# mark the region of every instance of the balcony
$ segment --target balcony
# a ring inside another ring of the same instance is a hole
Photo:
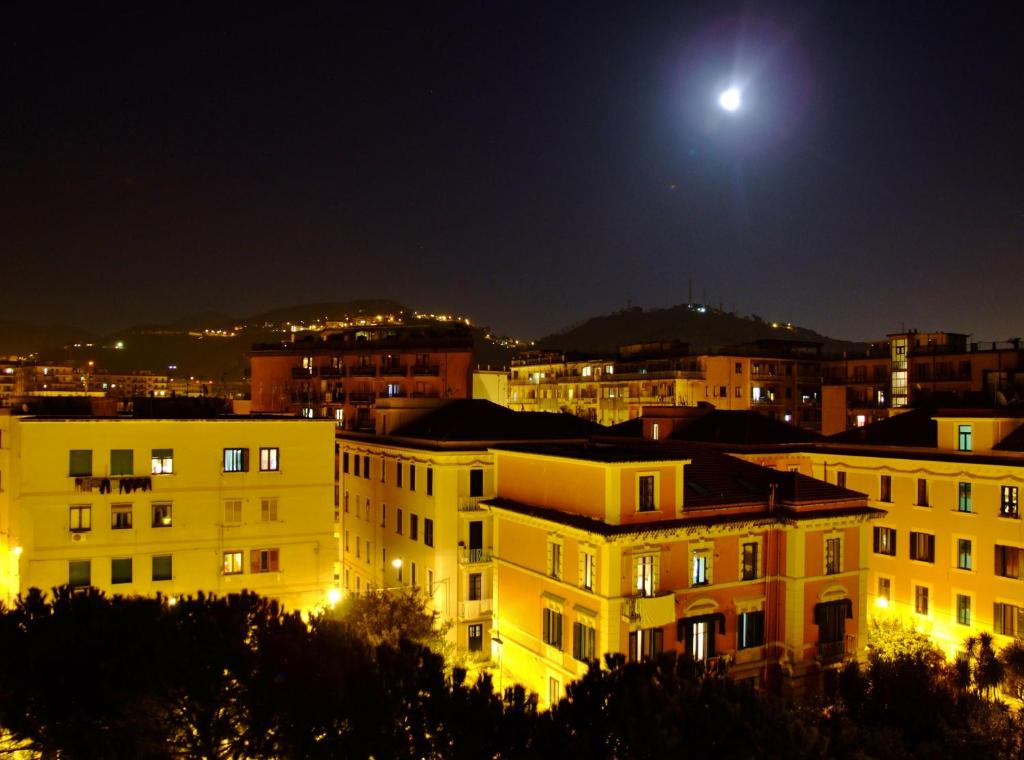
[[[439,365],[421,365],[417,364],[412,367],[412,374],[418,376],[438,376],[440,372]]]
[[[676,619],[675,600],[675,594],[671,592],[663,592],[653,596],[636,596],[626,598],[623,602],[623,617],[632,623],[636,623],[641,628],[659,627],[673,623]]]
[[[459,603],[459,617],[462,619],[472,619],[490,615],[492,611],[492,599],[487,598],[476,600],[468,600]]]
[[[430,390],[412,392],[408,395],[413,398],[439,398],[440,394],[439,390],[435,389]]]
[[[340,404],[345,403],[346,395],[343,391],[341,392],[327,392],[325,395],[325,399],[326,403]]]
[[[459,511],[483,511],[483,508],[479,501],[485,497],[460,497],[459,502]]]
[[[459,552],[459,560],[460,564],[477,564],[488,563],[491,561],[492,549],[474,548],[470,548],[460,547]]]
[[[406,366],[396,365],[392,365],[390,366],[383,366],[380,371],[380,377],[406,377],[408,373]]]
[[[324,399],[324,394],[317,391],[311,391],[309,392],[293,392],[290,397],[293,403],[304,404],[322,403]]]
[[[301,367],[293,367],[291,370],[291,376],[295,379],[299,379],[313,377],[317,376],[317,367],[311,367],[307,368]]]
[[[344,367],[338,367],[327,366],[319,368],[319,376],[326,378],[337,378],[344,377],[345,375]]]
[[[826,664],[842,662],[849,658],[853,657],[855,653],[855,636],[847,634],[841,640],[832,642],[823,642],[819,641],[817,644],[816,659],[821,663]]]
[[[375,392],[352,392],[348,394],[348,401],[353,404],[366,404],[373,403],[376,397]]]
[[[372,365],[356,365],[349,368],[349,375],[355,377],[375,377],[377,374],[377,368]]]

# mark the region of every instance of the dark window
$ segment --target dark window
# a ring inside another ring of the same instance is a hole
[[[471,573],[469,576],[469,600],[480,600],[482,597],[482,574],[478,573]]]
[[[970,571],[973,567],[972,554],[972,542],[967,539],[958,539],[958,551],[957,568]]]
[[[151,470],[152,474],[173,474],[173,449],[153,449],[151,455]]]
[[[69,585],[76,588],[85,587],[91,585],[91,562],[88,560],[80,561],[69,561]]]
[[[158,581],[171,580],[172,576],[172,555],[158,555],[152,557],[152,581]]]
[[[132,583],[132,558],[120,558],[111,560],[111,583],[115,584]]]
[[[411,464],[409,468],[409,487],[410,491],[416,491],[416,468],[415,464]]]
[[[830,538],[825,540],[825,574],[839,574],[842,570],[841,543],[841,538]]]
[[[433,526],[433,520],[430,518],[424,518],[424,544],[431,547],[434,545]]]
[[[742,613],[738,617],[737,648],[742,649],[759,646],[764,643],[764,611],[759,611]]]
[[[815,612],[815,617],[819,630],[818,643],[832,643],[843,642],[845,635],[845,622],[850,611],[850,600],[839,600],[832,602],[827,602],[817,605]]]
[[[412,540],[418,540],[418,528],[419,524],[417,515],[411,512],[409,523],[409,538]]]
[[[396,487],[402,487],[403,483],[403,466],[401,462],[396,462]]]
[[[468,627],[468,650],[471,652],[480,652],[483,648],[483,624],[470,624]]]
[[[759,547],[756,541],[742,544],[742,580],[746,581],[757,579],[759,572],[758,551]]]
[[[629,633],[629,660],[635,661],[653,658],[660,654],[663,650],[663,630],[659,628],[651,628]]]
[[[878,596],[887,602],[891,600],[891,579],[883,577],[878,578]]]
[[[880,493],[879,500],[883,502],[891,502],[891,476],[887,475],[882,475],[880,478]]]
[[[957,621],[959,625],[969,626],[971,621],[971,599],[968,595],[957,594]]]
[[[558,649],[562,649],[562,614],[546,607],[543,611],[542,624],[542,636],[545,643]]]
[[[837,471],[836,476],[836,485],[845,489],[846,485],[846,477],[847,473],[844,471]]]
[[[133,450],[111,450],[110,457],[110,474],[113,476],[130,476],[134,474],[133,459]]]
[[[433,492],[433,470],[430,466],[426,470],[426,493],[429,497]]]
[[[655,477],[652,475],[638,476],[638,511],[649,511],[655,509]]]
[[[478,497],[483,496],[484,490],[484,474],[482,469],[470,469],[470,497]]]
[[[917,481],[917,505],[924,506],[929,506],[928,491],[928,484],[927,480],[923,478],[919,478]]]
[[[403,511],[400,507],[396,512],[396,534],[402,534],[404,529],[403,524]]]
[[[918,532],[910,532],[910,559],[925,562],[934,562],[934,535]]]
[[[874,545],[874,553],[891,556],[895,556],[896,552],[896,530],[892,528],[882,527],[874,527],[873,531]]]
[[[91,476],[92,472],[92,450],[70,450],[69,459],[69,476]]]
[[[250,569],[252,573],[258,573],[275,572],[279,570],[279,549],[259,549],[251,550],[250,555]]]
[[[962,424],[958,426],[958,450],[963,451],[972,451],[972,425],[968,424]]]
[[[1022,625],[1021,617],[1022,609],[1014,605],[996,602],[994,605],[994,629],[997,634],[1009,636],[1015,636],[1024,629]]]
[[[1001,502],[1000,513],[1002,516],[1016,518],[1019,516],[1018,509],[1018,486],[1001,486]]]
[[[364,455],[363,460],[363,476],[366,480],[370,478],[370,458],[368,455]]]
[[[576,660],[587,662],[596,659],[596,631],[593,627],[580,622],[573,623],[573,656]]]
[[[349,453],[345,451],[342,455],[342,468],[344,473],[347,474],[351,471],[350,470]]]
[[[969,482],[959,482],[958,487],[958,510],[962,512],[972,512],[972,484]]]
[[[929,589],[925,586],[915,586],[915,612],[922,615],[927,615],[929,608]]]
[[[1018,579],[1021,577],[1020,571],[1021,567],[1021,563],[1020,559],[1022,550],[1016,547],[1006,546],[997,544],[995,547],[995,573],[997,576]]]
[[[132,505],[128,504],[115,504],[111,506],[111,528],[116,530],[123,529],[130,529],[132,526]]]

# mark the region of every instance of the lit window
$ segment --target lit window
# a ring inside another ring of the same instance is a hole
[[[240,574],[244,573],[243,562],[243,551],[229,551],[223,553],[223,574],[227,575]]]
[[[691,586],[709,585],[710,581],[709,554],[707,550],[697,550],[692,553],[691,566]]]
[[[260,471],[279,471],[279,448],[275,447],[260,448]]]
[[[91,530],[91,506],[87,505],[74,505],[69,508],[69,530],[72,532],[86,532]]]
[[[1001,499],[1000,512],[1001,516],[1015,518],[1019,517],[1018,506],[1018,486],[1001,486]]]
[[[878,595],[880,599],[884,599],[887,604],[891,599],[891,579],[884,577],[878,577]]]
[[[152,527],[157,528],[171,527],[172,523],[172,505],[169,503],[154,503],[152,506]]]
[[[890,556],[895,556],[896,552],[896,529],[885,527],[874,527],[873,531],[874,535],[874,553]]]
[[[594,587],[595,571],[595,555],[590,552],[582,552],[582,558],[581,579],[580,583],[581,587],[592,591]]]
[[[756,579],[759,575],[759,546],[757,542],[742,543],[741,572],[741,580],[747,581]]]
[[[910,559],[925,562],[934,562],[934,535],[920,532],[910,532]]]
[[[651,511],[656,508],[655,479],[655,475],[644,475],[638,477],[638,511]]]
[[[243,472],[248,471],[248,448],[227,448],[223,450],[223,466],[224,472]]]
[[[548,549],[548,560],[547,565],[548,575],[553,578],[558,579],[562,578],[562,545],[557,542],[549,541],[547,545]]]
[[[173,449],[155,449],[152,451],[151,470],[152,474],[173,474]]]
[[[660,440],[660,427],[659,423],[652,423],[652,440]]]
[[[596,659],[597,654],[596,641],[596,631],[594,627],[584,622],[575,622],[573,625],[573,655],[574,659],[584,662],[588,662]]]
[[[312,419],[314,418],[314,410],[308,407],[304,407],[301,411],[301,415],[303,418]]]
[[[656,590],[656,556],[652,554],[643,554],[635,557],[634,561],[635,579],[635,591],[640,596],[653,596]]]

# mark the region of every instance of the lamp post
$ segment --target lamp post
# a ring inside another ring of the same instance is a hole
[[[504,642],[496,632],[491,638],[492,645],[496,645],[498,651],[499,667],[499,694],[503,696],[503,669],[502,665],[503,647]]]

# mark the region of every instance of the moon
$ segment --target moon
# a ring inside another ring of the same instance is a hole
[[[720,107],[729,112],[734,112],[738,110],[742,103],[742,95],[740,90],[735,87],[730,87],[721,93],[718,100]]]

